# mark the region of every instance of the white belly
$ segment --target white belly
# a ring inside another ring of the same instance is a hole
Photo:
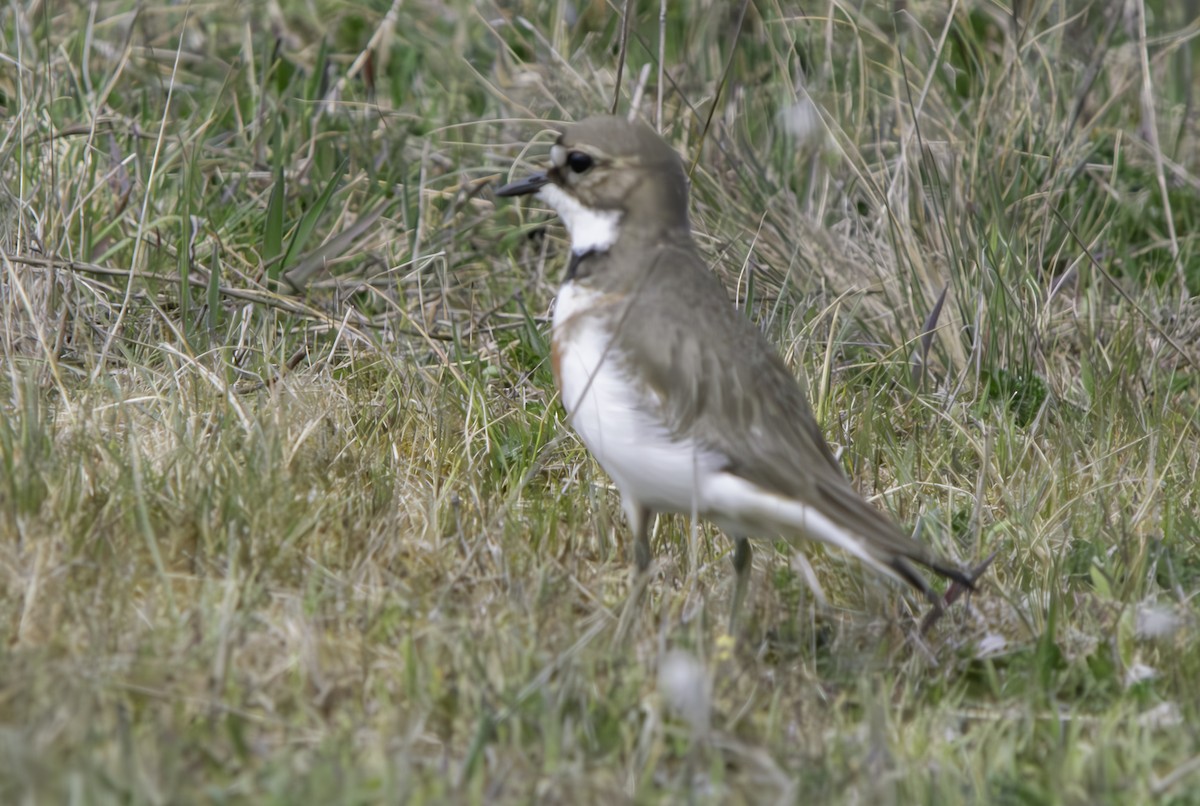
[[[690,512],[704,510],[703,502],[697,500],[697,491],[703,488],[702,480],[719,468],[719,457],[700,449],[691,441],[673,439],[657,415],[658,403],[652,392],[634,381],[613,350],[611,330],[605,326],[607,318],[589,315],[600,295],[569,281],[559,290],[553,320],[554,335],[558,348],[558,380],[562,402],[569,415],[569,422],[620,490],[628,508],[632,502],[656,511]]]

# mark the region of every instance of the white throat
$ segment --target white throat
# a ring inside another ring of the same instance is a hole
[[[547,184],[538,191],[538,197],[555,209],[570,235],[572,252],[579,255],[589,252],[605,252],[617,241],[620,212],[613,210],[594,210],[583,205],[574,197],[553,184]]]

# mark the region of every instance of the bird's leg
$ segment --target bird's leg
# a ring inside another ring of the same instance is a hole
[[[623,642],[628,635],[637,616],[640,612],[643,598],[650,579],[649,571],[652,561],[649,539],[649,533],[652,522],[651,512],[645,507],[635,504],[627,504],[626,512],[630,528],[634,535],[634,551],[636,568],[632,587],[618,623],[616,638],[617,642]]]
[[[734,634],[739,612],[746,594],[752,566],[752,550],[749,539],[743,537],[734,537],[734,550],[732,561],[735,572],[735,585],[731,608],[729,627],[730,634]]]
[[[648,573],[652,559],[649,538],[651,519],[651,514],[647,508],[638,506],[634,509],[634,513],[630,520],[630,524],[635,536],[635,544],[634,549],[637,572],[639,576]]]

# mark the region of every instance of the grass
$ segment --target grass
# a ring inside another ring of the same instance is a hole
[[[984,2],[800,6],[776,2],[631,3],[628,25],[606,3],[311,3],[232,9],[224,4],[9,4],[0,9],[0,350],[0,797],[6,802],[565,802],[1200,803],[1200,651],[1194,595],[1200,588],[1197,343],[1200,332],[1200,129],[1196,3],[990,5]],[[563,232],[540,207],[494,202],[488,184],[543,157],[547,123],[610,109],[615,98],[659,127],[693,165],[693,228],[714,269],[809,385],[824,428],[858,487],[963,565],[1000,553],[981,590],[920,638],[921,601],[831,552],[762,545],[743,633],[727,635],[728,543],[712,529],[662,517],[654,539],[659,571],[627,637],[616,631],[629,592],[631,555],[615,492],[564,424],[547,367],[546,314],[564,257]]]

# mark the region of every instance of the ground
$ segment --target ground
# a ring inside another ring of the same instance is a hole
[[[251,4],[10,3],[0,9],[0,646],[0,798],[5,802],[507,802],[1200,803],[1198,408],[1200,312],[1200,47],[1194,2],[797,4],[763,2],[312,2]],[[661,517],[654,536],[655,573],[644,600],[630,605],[632,549],[614,489],[565,424],[548,370],[547,313],[565,258],[565,233],[541,204],[494,199],[492,188],[545,159],[551,124],[615,108],[655,125],[688,161],[693,225],[705,258],[810,389],[822,428],[859,490],[964,567],[998,555],[978,589],[922,636],[923,601],[832,550],[760,542],[743,625],[729,632],[730,542],[706,525]]]

